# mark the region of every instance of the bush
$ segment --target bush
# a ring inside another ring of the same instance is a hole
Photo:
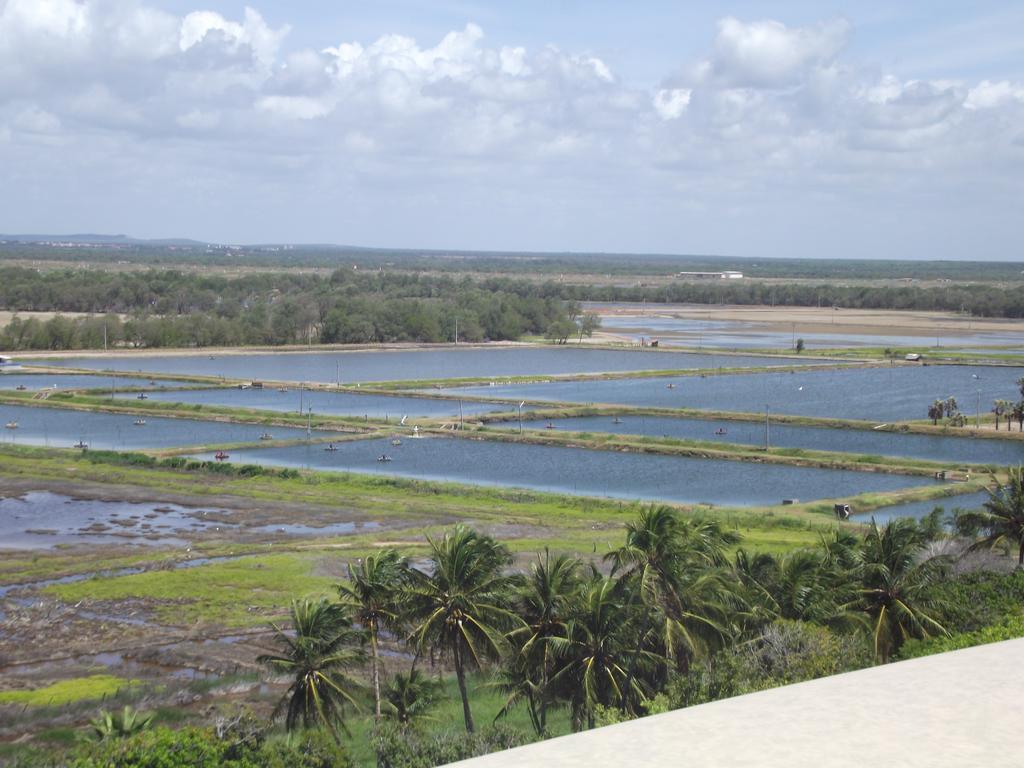
[[[81,744],[69,754],[61,756],[27,755],[14,764],[27,768],[191,768],[346,768],[351,765],[344,748],[334,742],[326,732],[314,731],[268,738],[264,729],[250,716],[243,716],[219,733],[212,729],[189,727],[178,730],[159,728],[118,739]]]
[[[374,733],[374,742],[378,768],[429,768],[519,746],[528,741],[526,735],[506,725],[495,725],[484,728],[473,734],[456,731],[448,731],[438,734],[424,735],[414,731],[403,731],[394,726],[383,726]]]
[[[962,575],[955,579],[942,582],[936,586],[936,596],[947,604],[943,622],[948,631],[955,634],[975,631],[1001,623],[1007,616],[1019,613],[1024,607],[1024,571],[1016,570],[1010,573],[976,572]]]
[[[937,637],[926,640],[908,640],[901,649],[899,655],[900,659],[918,658],[934,654],[963,649],[979,645],[1024,637],[1024,615],[1018,614],[1005,617],[1001,622],[970,632],[957,633],[947,637]]]

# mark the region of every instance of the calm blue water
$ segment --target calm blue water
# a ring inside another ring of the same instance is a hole
[[[980,464],[1013,464],[1024,462],[1024,441],[1011,441],[923,435],[903,435],[891,432],[824,428],[769,424],[769,437],[771,446],[839,451],[864,454],[927,459]],[[763,446],[765,439],[765,424],[759,423],[627,415],[619,417],[621,422],[616,424],[611,416],[599,416],[545,420],[524,420],[524,429],[545,429],[549,423],[559,430],[580,432],[626,434],[712,441]],[[492,424],[498,428],[518,429],[518,421]],[[723,429],[726,434],[715,434]]]
[[[835,332],[801,332],[798,323],[796,332],[774,326],[735,321],[709,320],[639,313],[635,315],[602,315],[602,329],[636,340],[655,337],[662,344],[715,347],[726,349],[790,349],[796,338],[802,338],[808,348],[833,348],[853,346],[931,348],[937,345],[944,348],[971,345],[1014,345],[1024,342],[1024,335],[1017,333],[975,333],[969,332],[953,335],[943,329],[938,329],[937,335],[923,336],[860,334],[843,331],[841,327]]]
[[[22,386],[32,392],[48,389],[93,389],[97,388],[108,389],[115,387],[119,389],[160,388],[193,385],[188,382],[165,380],[155,381],[151,384],[148,379],[123,377],[117,378],[103,375],[7,373],[0,375],[0,389],[9,390]]]
[[[318,445],[232,451],[231,462],[364,473],[495,486],[509,486],[556,492],[634,500],[656,500],[738,506],[778,504],[785,498],[801,499],[842,498],[865,492],[898,489],[934,483],[927,478],[650,455],[450,438],[407,439],[397,448],[387,439],[341,443],[333,454]],[[376,460],[383,453],[394,459],[386,464]]]
[[[460,405],[458,399],[441,399],[315,391],[291,388],[282,393],[275,388],[255,389],[219,388],[215,389],[181,390],[154,393],[149,396],[151,400],[234,407],[281,412],[299,412],[300,404],[303,414],[312,408],[313,414],[363,417],[397,420],[406,415],[413,417],[459,418]],[[462,414],[467,417],[475,414],[511,409],[510,405],[495,405],[465,401],[462,406]],[[124,394],[125,399],[135,398],[133,394]]]
[[[956,396],[964,413],[974,417],[979,393],[983,418],[996,398],[1012,399],[1020,396],[1016,381],[1024,375],[1024,368],[965,366],[899,366],[887,367],[705,376],[557,382],[451,389],[469,394],[516,400],[521,399],[659,407],[764,412],[766,403],[774,413],[884,421],[926,418],[928,405],[935,399]]]
[[[17,422],[17,430],[0,426],[0,442],[11,444],[62,447],[71,447],[83,439],[92,449],[118,450],[155,449],[240,442],[257,441],[262,433],[269,432],[275,439],[299,439],[305,437],[306,431],[301,429],[145,416],[146,425],[137,426],[133,423],[139,416],[80,411],[46,407],[0,405],[0,425]],[[330,433],[313,432],[320,437]]]
[[[854,512],[850,519],[859,522],[868,522],[873,518],[880,526],[895,518],[906,517],[921,519],[928,515],[937,507],[942,507],[947,516],[957,509],[975,509],[981,507],[989,498],[986,491],[921,502],[914,502],[886,507],[868,513],[858,514]]]
[[[779,365],[790,365],[801,361],[767,357],[677,353],[646,350],[611,350],[567,347],[515,347],[279,353],[256,353],[240,355],[125,356],[53,359],[48,364],[91,369],[216,376],[259,380],[332,383],[472,377],[492,377],[642,370],[662,370]]]

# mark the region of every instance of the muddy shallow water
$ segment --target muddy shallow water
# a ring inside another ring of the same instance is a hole
[[[82,499],[45,491],[30,491],[0,499],[0,549],[46,549],[68,544],[111,543],[183,547],[202,536],[238,534],[266,536],[322,536],[341,535],[380,527],[371,521],[338,521],[315,525],[282,519],[278,522],[249,525],[242,514],[218,508],[191,508],[175,504]]]

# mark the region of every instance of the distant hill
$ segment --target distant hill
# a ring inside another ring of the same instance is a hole
[[[124,245],[183,246],[204,247],[209,244],[200,241],[184,238],[153,239],[149,240],[135,238],[122,234],[114,235],[83,233],[81,234],[0,234],[0,242],[33,243],[43,244],[48,243],[62,243],[78,245]]]

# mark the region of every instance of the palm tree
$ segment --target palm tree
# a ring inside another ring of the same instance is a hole
[[[510,632],[509,638],[518,645],[518,651],[503,672],[504,681],[499,685],[509,693],[509,698],[497,717],[505,716],[511,708],[523,698],[527,701],[532,724],[538,736],[546,734],[547,710],[554,697],[549,684],[555,661],[550,640],[556,637],[565,637],[569,613],[581,585],[579,560],[563,554],[554,557],[547,548],[531,566],[529,575],[514,601],[514,610],[526,624]]]
[[[502,573],[512,562],[509,550],[490,537],[459,524],[439,540],[427,539],[431,549],[429,575],[413,570],[414,581],[407,594],[411,614],[417,623],[411,636],[419,654],[428,648],[451,656],[457,676],[467,733],[475,731],[466,685],[466,668],[480,668],[487,660],[500,658],[506,649],[504,632],[522,621],[509,609],[510,593],[517,579]]]
[[[968,522],[972,526],[985,532],[984,537],[976,543],[975,547],[993,547],[1006,542],[1012,542],[1017,546],[1018,558],[1018,567],[1024,567],[1024,467],[1009,468],[1007,481],[988,490],[989,498],[980,510],[962,511],[957,516],[957,522]]]
[[[365,663],[365,654],[362,648],[365,633],[353,627],[351,614],[344,606],[324,600],[306,600],[292,600],[290,612],[290,631],[274,626],[278,654],[262,654],[256,659],[278,675],[292,677],[292,682],[275,710],[275,716],[286,710],[285,727],[290,732],[299,726],[324,725],[328,727],[335,740],[340,741],[336,725],[345,726],[342,718],[344,705],[351,704],[358,709],[354,695],[360,686],[346,671]]]
[[[667,658],[674,658],[685,671],[692,659],[724,641],[731,633],[729,625],[742,603],[725,563],[726,546],[738,542],[738,535],[723,529],[717,520],[684,520],[670,507],[661,506],[642,510],[637,520],[628,524],[625,545],[607,554],[606,559],[612,563],[612,575],[620,574],[630,592],[646,606],[645,634],[655,620],[660,624],[658,640]]]
[[[395,719],[404,729],[417,720],[426,718],[426,711],[440,698],[444,683],[426,676],[418,670],[413,669],[407,674],[397,673],[385,688],[384,696],[391,708],[386,714]]]
[[[408,562],[396,549],[386,549],[361,560],[355,568],[349,563],[348,570],[350,583],[337,585],[341,603],[352,609],[355,620],[368,632],[371,651],[371,674],[375,704],[375,719],[379,722],[381,715],[380,667],[378,645],[380,629],[395,629],[399,623],[398,608],[400,589],[408,580]]]
[[[881,529],[873,522],[863,542],[863,562],[861,568],[861,588],[860,605],[870,618],[876,657],[884,663],[908,638],[927,638],[934,634],[948,634],[937,618],[944,605],[929,593],[944,574],[946,560],[939,557],[923,559],[924,538],[915,521],[908,519],[894,519]]]
[[[937,421],[944,416],[945,406],[944,401],[936,399],[929,407],[927,412],[928,416],[933,420],[933,425],[937,425]]]
[[[637,630],[638,617],[620,588],[620,582],[606,577],[595,576],[585,587],[566,627],[566,637],[553,637],[549,640],[558,660],[558,670],[550,679],[569,703],[573,730],[581,730],[585,720],[587,727],[593,728],[597,706],[619,706],[634,712],[648,698],[650,687],[644,684],[666,663],[664,657],[638,646],[640,634]]]

